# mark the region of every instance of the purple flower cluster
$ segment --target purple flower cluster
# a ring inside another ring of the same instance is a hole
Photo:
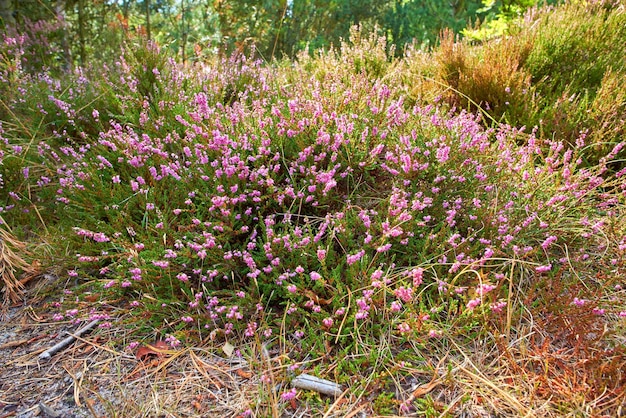
[[[463,112],[451,114],[432,106],[408,106],[394,86],[356,74],[350,78],[328,75],[324,80],[304,75],[288,89],[279,73],[239,55],[217,66],[190,72],[169,62],[146,70],[159,88],[146,94],[137,65],[124,56],[104,77],[123,113],[135,116],[108,122],[95,135],[72,138],[66,130],[54,134],[61,144],[42,141],[27,151],[22,142],[0,131],[1,161],[34,153],[41,164],[20,167],[20,181],[29,186],[9,191],[0,212],[27,210],[34,200],[56,206],[72,220],[75,234],[69,241],[77,250],[76,269],[94,265],[106,283],[105,288],[147,298],[137,302],[137,310],[160,298],[180,298],[190,310],[177,318],[183,323],[222,332],[269,336],[271,332],[261,321],[265,306],[285,306],[294,327],[303,325],[302,314],[314,318],[320,329],[336,333],[345,323],[368,324],[389,316],[400,335],[425,330],[427,335],[440,336],[429,316],[453,299],[468,310],[487,309],[497,314],[505,308],[497,285],[516,259],[535,275],[550,275],[574,262],[590,265],[600,253],[615,249],[614,269],[623,268],[626,237],[610,248],[603,237],[623,209],[625,186],[615,186],[603,166],[596,170],[580,167],[580,158],[561,142],[541,140],[514,128],[484,129],[478,116]],[[61,98],[61,90],[50,81],[49,107],[76,127],[80,116],[70,97]],[[105,112],[90,108],[87,114],[92,123],[101,123]],[[443,305],[424,307],[425,301],[439,300]],[[298,65],[293,74],[305,73]]]

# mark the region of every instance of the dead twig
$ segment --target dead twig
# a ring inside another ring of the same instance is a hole
[[[49,360],[53,355],[62,350],[73,343],[79,337],[93,329],[97,324],[100,320],[94,320],[82,328],[77,331],[74,335],[71,335],[39,355],[39,360]]]
[[[337,384],[333,382],[313,376],[306,374],[301,374],[292,380],[291,384],[295,387],[306,390],[311,390],[316,391],[323,394],[336,397],[341,395],[342,391],[341,387]]]

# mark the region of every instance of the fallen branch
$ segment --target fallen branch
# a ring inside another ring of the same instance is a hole
[[[341,386],[334,382],[319,378],[306,374],[301,374],[292,380],[291,385],[294,387],[306,390],[312,390],[326,395],[333,396],[337,396],[341,395],[342,391]]]
[[[82,328],[77,331],[47,350],[40,354],[39,357],[40,360],[49,360],[53,355],[62,350],[73,343],[79,337],[93,329],[97,324],[100,320],[94,320]]]

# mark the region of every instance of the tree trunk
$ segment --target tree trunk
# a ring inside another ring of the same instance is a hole
[[[146,25],[146,31],[147,39],[150,40],[151,38],[151,33],[150,14],[150,0],[145,0],[145,5]]]
[[[13,13],[14,12],[13,7],[13,0],[0,0],[0,20],[2,24],[6,27],[13,26],[15,25],[15,19]]]
[[[185,65],[186,57],[186,53],[187,33],[187,29],[185,23],[185,15],[186,11],[185,6],[185,0],[182,0],[181,4],[182,8],[181,18],[182,28],[182,61],[183,65]]]
[[[78,0],[78,27],[79,43],[80,51],[79,49],[80,58],[80,62],[81,66],[85,66],[86,62],[85,33],[85,21],[84,4],[84,0]]]
[[[63,22],[63,25],[61,33],[61,47],[63,54],[63,62],[62,67],[63,71],[68,72],[72,66],[72,60],[68,38],[68,31],[66,23],[65,14],[65,7],[66,5],[64,0],[59,0],[55,2],[55,13],[59,19]]]

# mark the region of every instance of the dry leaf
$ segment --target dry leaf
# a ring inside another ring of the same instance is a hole
[[[156,342],[152,345],[147,345],[139,347],[136,354],[136,358],[142,361],[152,356],[162,357],[165,354],[169,354],[169,347],[166,342],[160,340]]]
[[[223,350],[227,357],[231,357],[235,349],[233,345],[227,342],[222,346],[222,350]]]
[[[252,377],[252,373],[247,371],[245,371],[242,369],[237,369],[236,372],[237,375],[242,378],[248,379]]]
[[[333,301],[321,298],[316,294],[312,291],[307,289],[304,289],[300,291],[307,297],[317,304],[320,305],[327,305],[329,304]]]
[[[420,397],[430,392],[441,383],[440,382],[437,378],[428,383],[420,386],[413,391],[412,395],[415,399],[416,398]]]

